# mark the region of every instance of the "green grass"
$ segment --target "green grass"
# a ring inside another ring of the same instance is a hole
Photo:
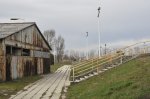
[[[14,81],[2,82],[0,84],[0,99],[8,99],[12,94],[16,94],[19,90],[23,89],[25,86],[38,80],[43,77],[39,76],[31,76],[29,77],[25,77]]]
[[[66,62],[55,63],[55,64],[51,66],[51,72],[53,73],[59,68],[65,65],[71,65],[71,62],[70,61],[66,61]]]
[[[150,56],[148,57],[143,57],[133,60],[118,67],[107,71],[106,72],[99,75],[91,78],[87,80],[80,83],[71,85],[68,90],[67,97],[67,99],[150,99]]]

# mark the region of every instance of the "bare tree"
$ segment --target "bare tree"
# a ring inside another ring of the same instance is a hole
[[[95,50],[91,50],[90,52],[89,50],[89,57],[91,58],[95,56]]]
[[[55,34],[55,30],[51,29],[53,30],[48,30],[44,31],[44,37],[45,37],[49,44],[50,45],[52,46],[54,42]]]
[[[81,57],[80,52],[78,51],[70,50],[70,59],[73,61],[79,61]]]
[[[56,48],[57,56],[57,60],[58,62],[62,61],[63,55],[64,54],[65,42],[64,38],[62,36],[58,36],[58,38],[56,40]]]
[[[53,54],[54,60],[54,64],[56,60],[55,55],[56,57],[55,51],[56,53],[55,48],[56,48],[55,45],[56,45],[55,38],[55,34],[56,34],[54,29],[50,29],[52,30],[45,30],[44,32],[44,36],[50,46],[51,46]]]

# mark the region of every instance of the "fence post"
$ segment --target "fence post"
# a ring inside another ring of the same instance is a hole
[[[123,61],[123,56],[121,55],[120,62],[122,65]]]
[[[112,66],[113,61],[112,56],[110,56],[110,62]]]
[[[99,58],[98,57],[97,64],[97,74],[99,71],[98,69],[99,65],[98,67],[99,63],[98,65]]]
[[[146,48],[146,55],[148,52],[148,45]]]
[[[75,80],[75,78],[74,75],[75,77],[74,72],[74,65],[73,67],[73,83]]]
[[[94,63],[93,65],[94,62],[94,59],[92,59],[92,70],[93,70]]]

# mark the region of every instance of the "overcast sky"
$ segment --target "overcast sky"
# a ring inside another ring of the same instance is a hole
[[[106,44],[111,47],[111,44],[118,44],[129,43],[129,41],[133,41],[132,42],[140,40],[149,39],[150,37],[150,0],[0,0],[0,21],[2,22],[6,22],[11,18],[20,18],[25,19],[26,22],[31,21],[35,21],[39,27],[42,32],[45,30],[50,29],[55,29],[57,34],[61,35],[65,38],[66,48],[67,49],[82,49],[86,48],[86,38],[85,36],[86,32],[89,32],[89,45],[93,48],[97,46],[98,42],[98,25],[97,10],[98,6],[101,6],[102,8],[100,16],[100,24],[101,38],[102,44],[108,43]]]

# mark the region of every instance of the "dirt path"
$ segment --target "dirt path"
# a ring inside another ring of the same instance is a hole
[[[24,90],[19,91],[16,95],[13,95],[9,98],[12,99],[59,99],[61,95],[62,89],[65,87],[70,85],[69,77],[70,75],[70,66],[66,65],[58,69],[55,73],[51,74],[50,74],[46,76],[40,80],[32,84],[25,87]]]

